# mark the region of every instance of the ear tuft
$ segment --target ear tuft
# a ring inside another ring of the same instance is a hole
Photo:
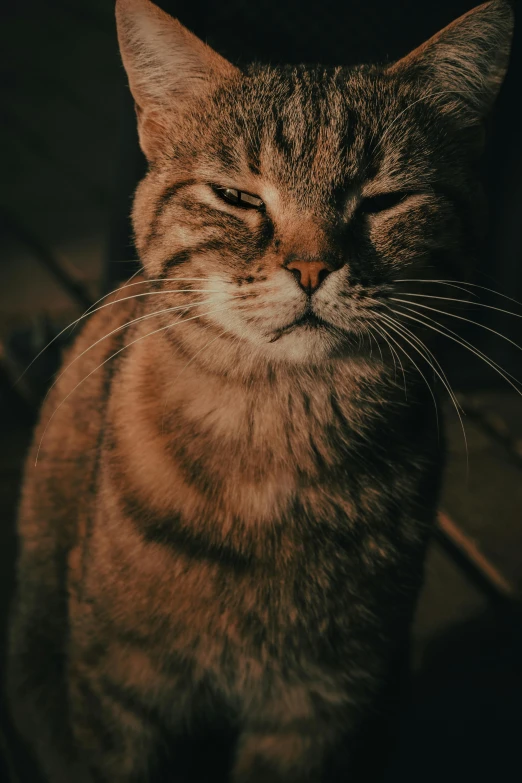
[[[472,123],[484,118],[491,109],[503,81],[508,64],[513,28],[513,12],[507,0],[493,0],[472,10],[455,21],[407,56],[390,67],[387,72],[403,76],[410,73],[424,81],[428,87],[427,96],[432,96],[444,111],[457,112],[464,123]]]

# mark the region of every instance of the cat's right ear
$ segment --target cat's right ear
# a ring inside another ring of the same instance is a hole
[[[194,100],[203,97],[220,81],[231,77],[237,72],[236,68],[200,40],[177,21],[148,0],[116,0],[116,15],[119,45],[122,58],[136,106],[140,144],[145,155],[151,161],[157,157],[164,145],[175,117],[187,109]]]

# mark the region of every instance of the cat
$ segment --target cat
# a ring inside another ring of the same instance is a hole
[[[395,709],[392,694],[422,579],[424,556],[435,519],[444,455],[428,380],[420,365],[428,356],[397,295],[403,279],[421,278],[431,268],[460,270],[472,261],[481,226],[476,165],[483,146],[483,127],[507,69],[513,17],[509,3],[495,0],[475,8],[397,63],[347,68],[250,66],[240,71],[148,0],[116,0],[120,50],[136,106],[140,143],[150,166],[134,197],[133,222],[143,273],[99,304],[74,343],[45,403],[26,468],[19,517],[20,552],[17,593],[10,629],[8,685],[12,715],[50,783],[127,783],[153,780],[159,760],[167,757],[170,781],[229,780],[233,783],[323,783],[371,779],[354,765],[365,736],[374,742],[365,764],[381,751],[370,730],[377,715]]]

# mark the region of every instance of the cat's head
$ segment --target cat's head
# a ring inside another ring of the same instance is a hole
[[[462,264],[473,248],[477,212],[475,166],[482,145],[483,121],[492,106],[507,67],[513,15],[507,2],[493,0],[468,13],[402,60],[391,65],[348,68],[252,66],[242,71],[229,63],[148,0],[117,0],[118,29],[122,56],[136,104],[141,146],[149,162],[149,172],[138,188],[133,214],[137,246],[147,275],[166,290],[191,289],[186,293],[169,293],[172,306],[188,304],[184,314],[192,326],[236,337],[256,353],[284,361],[315,362],[354,348],[362,334],[380,335],[380,317],[398,278],[410,278],[428,268],[440,276],[445,266]]]

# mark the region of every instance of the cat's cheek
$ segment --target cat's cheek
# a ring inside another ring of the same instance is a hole
[[[382,265],[383,273],[387,274],[391,270],[400,269],[414,262],[424,262],[429,260],[431,252],[445,246],[448,235],[447,217],[436,213],[414,210],[398,217],[392,216],[379,216],[373,219],[370,223],[368,236],[372,246]]]

